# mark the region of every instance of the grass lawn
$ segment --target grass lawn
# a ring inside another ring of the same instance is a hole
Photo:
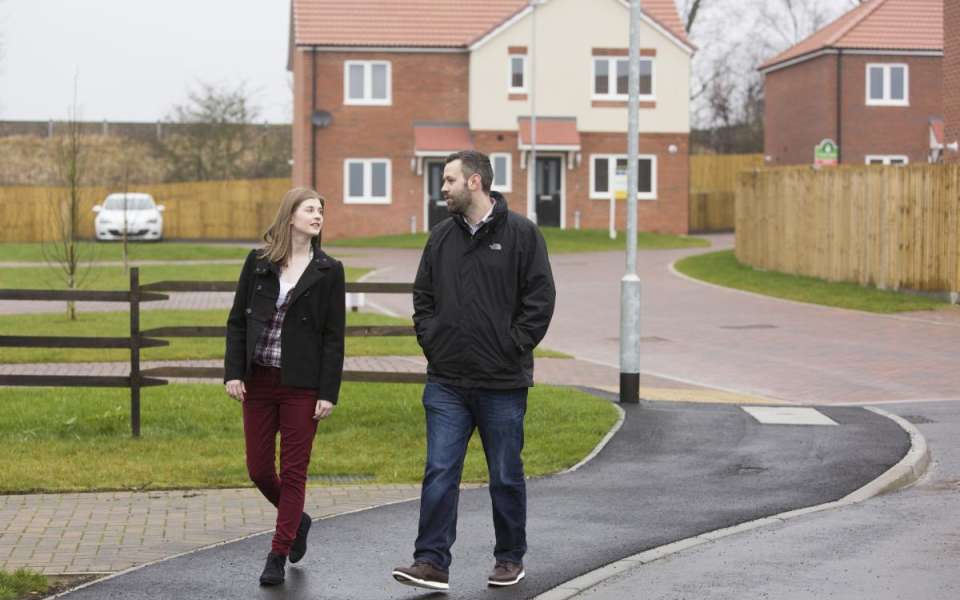
[[[250,249],[237,246],[186,243],[162,242],[160,243],[128,243],[129,260],[213,260],[234,259],[243,261]],[[0,243],[0,262],[45,262],[42,243]],[[114,242],[82,242],[80,246],[81,256],[90,257],[97,261],[122,261],[122,244]]]
[[[737,261],[733,249],[684,258],[676,263],[676,270],[691,277],[719,285],[754,292],[770,296],[815,304],[880,313],[890,313],[921,310],[929,310],[947,306],[947,303],[933,299],[899,292],[880,290],[851,283],[831,282],[811,277],[756,270]]]
[[[35,597],[48,591],[48,582],[46,577],[41,574],[24,569],[19,569],[12,572],[0,570],[0,600],[15,600],[20,598]]]
[[[231,264],[148,265],[140,268],[140,284],[171,280],[182,281],[237,281],[242,267],[242,263]],[[60,272],[50,267],[0,268],[0,289],[66,289]],[[82,278],[80,288],[88,290],[129,290],[129,275],[124,272],[122,266],[82,268]],[[353,281],[369,271],[369,269],[346,268],[346,281]]]
[[[0,493],[14,492],[235,487],[250,486],[245,470],[240,406],[224,394],[221,386],[180,384],[145,389],[142,393],[142,438],[130,438],[128,390],[73,388],[0,388],[4,416],[0,423]],[[420,482],[425,451],[422,385],[345,383],[333,416],[319,426],[309,473],[317,484],[316,476],[371,476],[379,483]],[[528,404],[524,458],[527,474],[533,476],[555,472],[575,464],[593,448],[617,420],[617,409],[609,402],[573,389],[539,386],[531,390]],[[471,441],[463,481],[478,482],[487,479],[480,443],[476,435]]]
[[[557,228],[543,227],[542,231],[550,253],[569,253],[625,250],[626,245],[625,236],[621,231],[617,240],[610,240],[607,230],[561,230]],[[329,245],[337,247],[372,247],[422,249],[428,237],[427,233],[411,234],[337,240]],[[640,233],[638,237],[638,249],[670,249],[696,247],[709,247],[709,242],[703,239],[666,234]]]
[[[62,313],[48,314],[0,315],[0,335],[77,336],[126,337],[129,332],[129,312],[85,312],[81,311],[76,321],[68,321]],[[129,351],[121,349],[90,350],[85,349],[37,348],[0,348],[0,363],[129,361]],[[220,338],[169,338],[170,346],[142,349],[141,360],[169,360],[222,359],[224,355],[224,340]],[[224,326],[228,313],[227,309],[207,310],[141,310],[141,330],[164,326]],[[351,356],[420,356],[421,350],[414,336],[396,337],[346,337],[346,355]],[[347,325],[411,325],[411,320],[368,313],[347,313]],[[539,348],[534,352],[536,357],[571,358],[567,354]]]

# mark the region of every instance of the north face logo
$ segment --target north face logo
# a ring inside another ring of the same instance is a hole
[[[489,245],[490,250],[501,251],[502,247],[500,243],[493,243]]]

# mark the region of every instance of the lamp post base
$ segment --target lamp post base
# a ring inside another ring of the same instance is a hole
[[[640,377],[639,373],[620,373],[620,403],[627,403],[634,404],[639,403],[639,385]]]

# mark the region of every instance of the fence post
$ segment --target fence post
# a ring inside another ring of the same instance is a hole
[[[139,307],[140,301],[139,268],[134,266],[130,271],[130,340],[131,344],[130,365],[131,415],[132,437],[140,437],[140,385],[141,381],[140,366],[140,342]]]

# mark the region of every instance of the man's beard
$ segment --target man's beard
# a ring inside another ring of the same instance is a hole
[[[458,194],[456,193],[449,193],[444,196],[447,201],[448,212],[452,214],[457,214],[464,215],[470,204],[472,196],[469,190],[465,189]]]

